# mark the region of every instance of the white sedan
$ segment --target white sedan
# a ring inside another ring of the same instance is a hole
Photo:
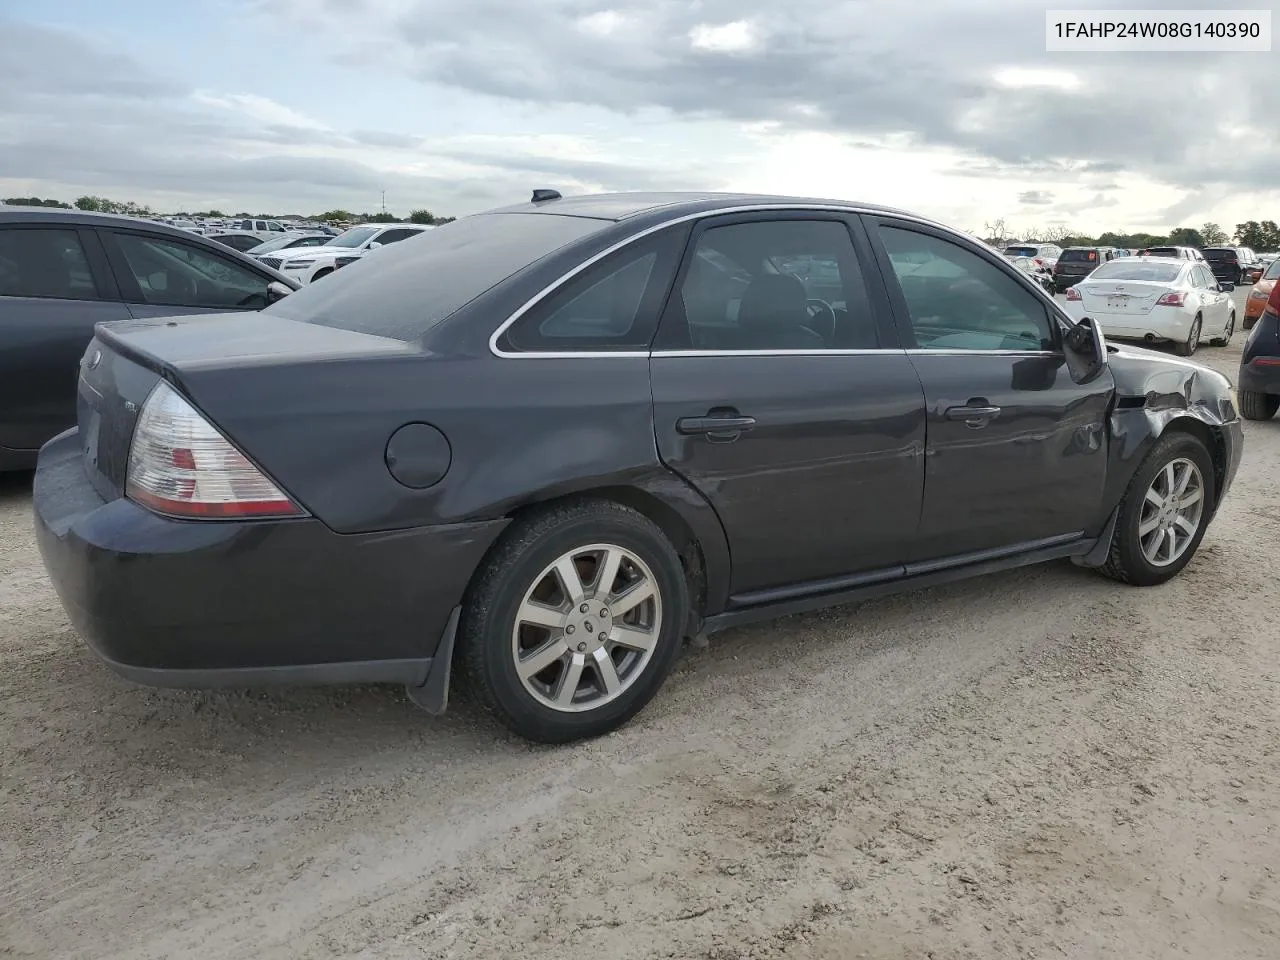
[[[1171,342],[1179,355],[1190,356],[1204,338],[1214,346],[1225,346],[1230,340],[1236,325],[1236,310],[1229,293],[1235,285],[1217,282],[1204,262],[1164,257],[1132,257],[1116,259],[1103,264],[1066,292],[1066,309],[1075,320],[1088,316],[1098,323],[1107,337],[1155,342]]]
[[[269,253],[259,258],[262,263],[306,284],[330,275],[341,265],[337,262],[340,257],[346,262],[386,245],[416,237],[434,226],[408,223],[375,224],[356,225],[321,246],[287,249]]]

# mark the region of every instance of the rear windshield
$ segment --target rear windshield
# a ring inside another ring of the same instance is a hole
[[[1067,249],[1061,255],[1060,260],[1066,262],[1097,262],[1099,258],[1098,250],[1092,249]]]
[[[1230,249],[1221,249],[1205,248],[1202,252],[1206,260],[1233,260],[1237,259],[1237,251]]]
[[[419,339],[426,331],[487,290],[529,264],[573,242],[608,227],[612,221],[546,214],[479,214],[449,223],[418,235],[412,243],[395,244],[372,253],[355,269],[345,269],[334,277],[312,282],[268,308],[266,312],[303,322],[408,341]]]
[[[1178,264],[1155,263],[1138,261],[1128,262],[1117,260],[1102,265],[1090,275],[1089,280],[1142,281],[1168,283],[1175,280],[1183,268]]]
[[[1005,255],[1016,256],[1036,257],[1040,254],[1038,248],[1034,246],[1012,246],[1005,249]]]
[[[1174,247],[1155,247],[1144,250],[1144,255],[1151,256],[1180,258],[1180,251]]]

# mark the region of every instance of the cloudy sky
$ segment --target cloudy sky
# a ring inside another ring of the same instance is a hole
[[[1275,54],[1046,54],[1044,8],[1066,4],[1006,0],[181,0],[0,0],[0,195],[76,196],[90,192],[170,210],[212,207],[310,213],[337,207],[376,211],[382,190],[393,213],[421,207],[456,216],[525,198],[534,185],[573,191],[657,189],[744,190],[860,199],[902,206],[975,231],[999,216],[1013,226],[1061,224],[1076,230],[1143,229],[1280,218],[1280,58]],[[1212,8],[1214,0],[1144,5]],[[1087,0],[1070,6],[1143,6]],[[1228,7],[1269,6],[1237,0]]]

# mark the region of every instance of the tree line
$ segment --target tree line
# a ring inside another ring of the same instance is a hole
[[[1234,243],[1258,251],[1280,251],[1280,228],[1275,221],[1249,221],[1237,224],[1234,233],[1230,235],[1215,222],[1204,223],[1200,228],[1184,227],[1175,228],[1165,234],[1107,231],[1095,237],[1076,233],[1066,227],[1058,226],[1029,230],[1022,233],[1011,232],[1003,218],[984,224],[985,241],[998,246],[1013,241],[1056,243],[1060,246],[1107,246],[1133,250],[1165,245],[1186,246],[1200,248]]]
[[[360,213],[337,209],[311,215],[238,212],[228,213],[215,209],[206,211],[177,212],[169,215],[179,217],[276,219],[281,220],[308,220],[328,222],[360,222],[383,223],[410,222],[418,224],[438,225],[450,222],[457,218],[437,216],[427,209],[413,209],[405,219],[388,212]],[[3,202],[8,205],[59,208],[147,217],[157,215],[147,206],[128,201],[122,202],[99,196],[82,196],[70,204],[59,200],[34,197],[21,197],[5,198]]]

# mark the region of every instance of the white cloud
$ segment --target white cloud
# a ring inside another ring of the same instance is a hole
[[[327,125],[302,113],[268,98],[253,94],[215,94],[205,91],[196,91],[191,98],[198,104],[217,107],[233,111],[261,123],[304,130],[325,131],[330,129]]]
[[[629,24],[630,18],[615,10],[610,9],[596,12],[580,18],[575,25],[582,32],[591,36],[602,38],[612,36]]]
[[[1000,86],[1008,88],[1048,88],[1065,91],[1075,90],[1081,87],[1080,77],[1074,73],[1062,70],[1015,67],[1005,67],[994,72],[993,78]]]
[[[715,53],[738,53],[751,51],[759,46],[760,38],[757,29],[750,21],[740,20],[718,25],[698,24],[690,29],[689,36],[693,48]]]

